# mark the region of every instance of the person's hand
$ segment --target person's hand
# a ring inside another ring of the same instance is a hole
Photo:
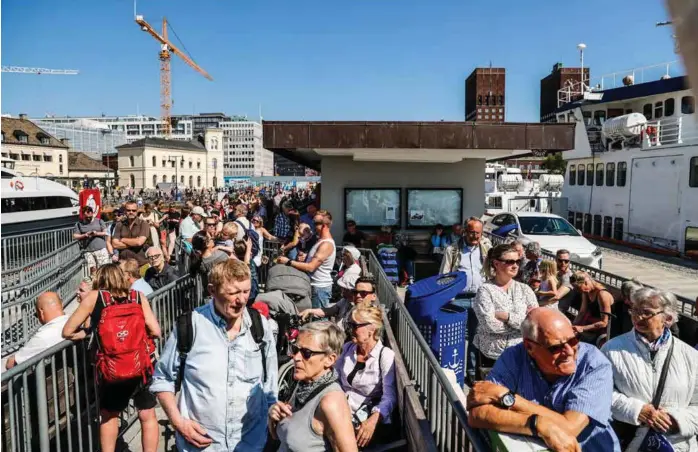
[[[194,421],[189,419],[183,419],[173,426],[187,442],[198,448],[203,448],[207,447],[212,443],[212,439],[207,436],[207,432],[201,425]]]
[[[282,420],[287,417],[292,416],[292,409],[290,405],[282,402],[277,402],[273,405],[272,405],[268,412],[268,424],[271,431],[275,430],[276,425]]]
[[[476,381],[467,396],[467,409],[470,409],[479,406],[498,403],[502,396],[510,391],[507,388],[488,381]]]
[[[375,430],[380,418],[380,413],[374,413],[361,423],[356,433],[357,445],[360,447],[364,447],[368,445],[372,438],[375,432]]]
[[[638,423],[650,426],[649,425],[650,420],[654,417],[654,412],[656,411],[653,405],[648,403],[643,406],[638,416]]]
[[[113,254],[111,259],[114,263],[118,262],[119,258],[117,254]]]
[[[289,263],[289,258],[285,256],[280,256],[276,258],[276,263],[281,264],[286,264],[288,261]]]
[[[577,439],[566,432],[556,424],[543,416],[538,416],[537,428],[539,436],[549,448],[557,452],[581,452],[581,447],[578,442]]]
[[[505,311],[496,311],[494,315],[496,319],[504,323],[506,323],[509,319],[509,313]]]
[[[653,413],[648,417],[647,425],[654,430],[658,431],[662,433],[666,433],[671,429],[674,422],[670,415],[667,412],[660,409],[658,410],[653,408]]]
[[[580,334],[584,332],[585,331],[584,326],[576,325],[575,326],[574,324],[573,329],[576,334]]]
[[[307,309],[301,312],[300,315],[303,321],[305,321],[308,317],[313,316],[319,317],[322,315],[318,315],[318,313],[319,309],[314,309],[310,308],[312,309]]]

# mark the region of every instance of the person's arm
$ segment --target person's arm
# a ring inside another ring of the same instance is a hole
[[[277,241],[278,239],[271,234],[266,228],[262,227],[261,227],[257,230],[260,231],[262,235],[265,240],[273,241]]]
[[[249,265],[252,255],[252,243],[250,238],[249,235],[245,243],[246,245],[246,249],[244,258],[244,262]]]
[[[140,297],[144,315],[145,320],[146,328],[150,336],[156,338],[160,338],[162,334],[159,324],[152,310],[149,302],[146,296],[141,293]]]
[[[558,288],[554,297],[554,301],[558,301],[565,297],[571,290],[571,288],[565,284],[561,284],[559,288]]]
[[[83,240],[89,237],[89,233],[81,233],[79,227],[79,225],[76,225],[76,228],[74,233],[73,234],[73,238],[76,240]]]
[[[378,412],[383,419],[388,418],[393,411],[397,403],[397,396],[396,379],[394,357],[394,353],[384,352],[381,368],[386,369],[382,378],[382,385],[383,391],[380,402],[377,407],[373,407],[372,413]]]
[[[581,299],[581,303],[580,308],[577,315],[572,323],[573,323],[574,326],[580,325],[579,324],[586,314],[587,308],[588,310],[588,298],[587,294],[583,293]]]
[[[305,262],[291,261],[290,266],[307,273],[313,273],[330,255],[334,248],[329,242],[322,242],[310,262]],[[290,261],[284,256],[278,258],[278,261],[283,264]]]
[[[9,357],[6,362],[6,370],[10,370],[11,369],[16,365],[15,356],[13,355]]]
[[[340,391],[335,391],[326,394],[322,399],[316,412],[319,420],[323,426],[323,436],[327,437],[337,452],[358,452],[357,442],[351,419],[351,412],[345,394]]]
[[[83,339],[86,335],[86,333],[82,328],[82,326],[89,317],[94,309],[97,298],[98,291],[92,290],[94,291],[89,292],[83,301],[79,303],[77,308],[69,318],[64,326],[62,333],[63,338],[74,341]]]
[[[578,326],[578,329],[583,332],[588,331],[602,330],[606,328],[608,324],[609,316],[602,314],[605,313],[611,313],[611,310],[613,302],[613,298],[611,294],[607,291],[603,291],[599,293],[599,294],[596,302],[600,304],[601,319],[591,324]]]
[[[105,237],[109,236],[108,232],[106,230],[106,226],[103,220],[99,218],[98,223],[99,221],[100,230],[98,231],[93,231],[93,235],[96,236]]]
[[[285,253],[284,254],[298,245],[299,240],[300,236],[298,227],[296,228],[294,232],[293,236],[290,242],[282,247],[282,253]]]
[[[506,333],[509,329],[504,321],[500,320],[496,317],[496,313],[493,300],[490,292],[483,286],[479,289],[472,305],[472,307],[478,320],[480,325],[487,328],[491,332],[497,334]]]

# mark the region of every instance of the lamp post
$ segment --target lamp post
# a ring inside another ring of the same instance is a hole
[[[580,76],[581,80],[581,87],[582,94],[584,91],[584,51],[586,48],[586,44],[582,43],[580,43],[576,46],[580,53],[580,60],[581,72]]]

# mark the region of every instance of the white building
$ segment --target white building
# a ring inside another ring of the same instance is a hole
[[[54,117],[36,118],[35,120],[43,123],[64,124],[80,123],[85,120],[94,121],[105,124],[112,130],[126,133],[126,142],[129,143],[148,137],[161,138],[165,138],[164,131],[164,124],[161,119],[142,115],[129,115],[127,116],[109,116],[87,117]],[[193,130],[193,124],[192,120],[181,120],[173,125],[171,136],[168,139],[188,141],[194,139]]]
[[[28,119],[23,114],[18,118],[3,117],[1,122],[2,128],[2,157],[16,160],[15,169],[20,175],[62,178],[68,176],[68,152],[69,146],[44,130]]]
[[[233,178],[247,177],[270,176],[274,175],[273,153],[267,150],[263,146],[262,125],[258,122],[243,120],[233,120],[220,123],[220,127],[223,131],[224,173],[226,180]]]
[[[223,167],[221,163],[223,159],[223,130],[211,128],[206,130],[204,139],[205,147],[198,140],[186,141],[147,137],[118,147],[119,186],[138,189],[142,188],[151,189],[158,188],[158,184],[169,186],[176,181],[180,187],[198,188],[215,188],[223,185]]]

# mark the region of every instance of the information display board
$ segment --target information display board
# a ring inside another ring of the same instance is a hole
[[[441,224],[447,227],[453,224],[462,222],[462,208],[463,190],[460,188],[446,188],[442,189],[407,189],[407,228],[433,228],[436,224]]]
[[[401,227],[401,189],[397,188],[384,188],[378,189],[370,188],[345,188],[345,223],[350,220],[355,221],[358,227],[371,228],[378,228],[385,226]]]

